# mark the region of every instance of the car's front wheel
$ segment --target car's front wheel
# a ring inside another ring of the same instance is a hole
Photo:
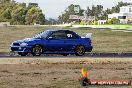
[[[42,54],[43,50],[42,46],[38,45],[35,45],[32,50],[32,55],[35,56],[40,56]]]
[[[19,55],[23,56],[27,56],[28,53],[24,52],[18,52]]]
[[[83,46],[77,46],[75,50],[75,55],[78,56],[83,56],[85,53],[85,47]]]

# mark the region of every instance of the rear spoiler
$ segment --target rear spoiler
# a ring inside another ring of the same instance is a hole
[[[93,33],[86,33],[85,38],[91,38],[92,34]]]

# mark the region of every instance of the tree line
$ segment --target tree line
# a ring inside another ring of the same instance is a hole
[[[44,24],[45,22],[45,16],[42,12],[42,11],[38,5],[37,3],[29,3],[27,7],[26,4],[27,3],[20,3],[16,2],[13,0],[0,0],[0,22],[9,22],[14,25],[31,25],[36,23],[39,24]]]
[[[118,1],[117,5],[112,7],[113,8],[107,8],[105,11],[104,8],[102,5],[95,5],[97,6],[94,5],[90,8],[88,5],[87,10],[81,9],[81,8],[79,5],[80,11],[79,9],[79,13],[75,13],[74,9],[75,5],[72,4],[69,6],[68,7],[64,12],[63,14],[58,17],[59,21],[67,23],[65,22],[71,22],[70,18],[69,20],[70,15],[79,15],[80,16],[84,14],[84,13],[88,16],[95,16],[95,20],[106,20],[108,16],[108,14],[117,13],[119,13],[120,9],[120,7],[130,5],[132,5],[132,3],[122,2],[123,1],[119,2]]]
[[[58,20],[55,20],[51,19],[47,20],[45,19],[45,15],[43,14],[41,9],[38,5],[38,3],[29,3],[27,6],[26,3],[20,3],[16,2],[13,0],[0,0],[0,22],[9,22],[13,25],[32,25],[36,23],[37,24],[42,24],[40,25],[47,24],[53,24],[54,22],[56,23],[63,22],[68,23],[72,21],[69,18],[70,15],[76,15],[83,16],[84,14],[84,13],[88,16],[95,16],[96,19],[94,20],[105,20],[107,19],[107,15],[113,13],[118,13],[120,9],[121,6],[132,5],[132,3],[122,2],[118,2],[118,4],[117,5],[112,7],[113,8],[107,8],[105,11],[104,8],[102,5],[96,5],[96,6],[94,5],[91,7],[88,6],[86,10],[82,9],[80,5],[74,5],[72,4],[67,7],[64,11],[63,14],[58,17]],[[79,7],[79,13],[77,13],[74,11],[74,7],[77,6]]]

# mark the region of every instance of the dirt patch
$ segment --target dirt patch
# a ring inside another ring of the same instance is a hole
[[[87,70],[89,71],[91,80],[92,79],[125,79],[132,80],[132,59],[128,58],[125,59],[121,58],[97,58],[89,58],[77,59],[79,58],[73,59],[64,58],[60,59],[54,58],[46,59],[42,58],[38,59],[31,59],[27,58],[23,59],[9,59],[0,59],[1,61],[8,60],[9,60],[8,62],[8,64],[2,63],[0,65],[0,88],[63,88],[82,88],[79,83],[78,80],[78,79],[81,75],[81,68],[83,67]],[[119,86],[93,86],[88,88],[111,88],[111,87],[115,88],[119,88]],[[132,86],[121,86],[121,88],[132,88]],[[15,62],[19,61],[18,62],[18,63]],[[10,62],[11,60],[11,63],[9,63]]]

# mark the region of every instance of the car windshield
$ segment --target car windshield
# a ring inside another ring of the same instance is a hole
[[[43,39],[47,38],[47,36],[52,32],[48,31],[43,31],[45,32],[42,32],[34,36],[33,38],[43,38]]]

